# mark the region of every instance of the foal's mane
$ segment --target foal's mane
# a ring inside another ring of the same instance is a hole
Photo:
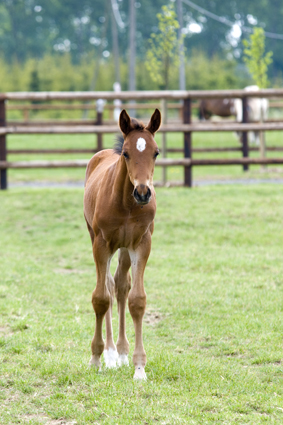
[[[115,154],[121,155],[123,149],[124,139],[122,135],[118,135],[116,138],[116,142],[113,148]],[[134,118],[131,118],[131,125],[132,129],[131,131],[135,130],[142,131],[145,129],[145,126],[143,122],[139,121]]]

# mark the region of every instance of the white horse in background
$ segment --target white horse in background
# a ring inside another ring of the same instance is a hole
[[[121,111],[122,101],[119,99],[115,99],[113,103],[114,103],[114,120],[117,122],[119,122],[119,119]],[[113,85],[114,92],[119,93],[121,92],[121,86],[119,82],[115,82]]]
[[[248,122],[254,122],[265,121],[268,117],[269,101],[265,98],[257,98],[253,97],[248,99],[247,103],[248,113]],[[237,122],[242,122],[243,115],[242,112],[242,99],[235,99],[234,102],[236,114],[236,118]],[[260,131],[252,131],[248,133],[248,142],[255,143],[258,147],[260,144]],[[244,90],[251,92],[254,91],[258,91],[259,87],[255,85],[251,85],[244,88]]]

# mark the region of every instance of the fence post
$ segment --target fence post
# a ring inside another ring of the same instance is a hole
[[[247,132],[243,132],[242,135],[242,150],[243,156],[244,158],[249,156],[248,136],[248,134]],[[248,107],[247,101],[248,101],[247,97],[243,97],[242,100],[242,123],[248,123]],[[243,170],[247,172],[249,168],[248,164],[244,164],[243,166]]]
[[[165,124],[167,123],[167,103],[166,99],[162,99],[161,102],[161,103],[162,123]],[[162,134],[162,158],[166,158],[167,154],[167,142],[166,144],[167,135],[164,131]],[[166,167],[162,167],[162,182],[163,186],[165,186],[167,181],[167,171]]]
[[[261,131],[259,133],[260,145],[259,149],[261,158],[266,158],[266,145],[265,136],[265,132]],[[260,123],[261,125],[264,121],[264,116],[263,105],[264,99],[260,98]],[[267,165],[261,165],[261,169],[264,170],[267,168]]]
[[[0,161],[6,161],[7,159],[6,137],[6,135],[5,134],[4,134],[0,136]],[[6,125],[6,115],[5,104],[5,100],[0,100],[0,127],[5,127]],[[7,169],[1,169],[0,172],[0,189],[2,190],[7,189]]]
[[[23,117],[25,122],[28,122],[29,120],[29,111],[27,105],[23,110]]]
[[[184,158],[191,158],[192,156],[191,135],[191,131],[189,132],[184,132]],[[191,122],[191,100],[192,99],[188,98],[184,100],[183,111],[183,123],[186,124],[190,124]],[[184,169],[184,186],[191,187],[192,187],[192,166],[185,166]]]
[[[96,103],[97,116],[96,125],[102,125],[103,121],[103,115],[104,105],[105,103],[103,99],[98,99]],[[103,148],[103,142],[102,137],[103,137],[101,133],[97,133],[97,151],[101,151]]]

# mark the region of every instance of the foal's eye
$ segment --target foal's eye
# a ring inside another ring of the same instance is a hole
[[[159,151],[156,151],[154,155],[154,159],[155,157],[156,159],[159,154]]]
[[[129,155],[125,152],[123,152],[123,156],[127,159],[129,159]]]

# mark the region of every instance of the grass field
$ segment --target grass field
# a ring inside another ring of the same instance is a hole
[[[192,189],[157,189],[158,206],[152,251],[144,277],[148,301],[144,324],[144,342],[148,357],[146,382],[133,382],[133,365],[115,370],[104,370],[100,373],[87,367],[94,328],[94,315],[91,303],[91,294],[95,284],[95,269],[92,258],[90,242],[82,214],[82,189],[14,189],[0,193],[0,301],[1,305],[0,328],[1,371],[0,376],[0,425],[13,424],[120,424],[283,424],[283,357],[282,353],[283,311],[282,213],[283,209],[282,186],[269,184],[200,187]],[[134,335],[131,318],[127,313],[128,337],[132,356]],[[113,327],[117,336],[117,315],[114,314]]]

